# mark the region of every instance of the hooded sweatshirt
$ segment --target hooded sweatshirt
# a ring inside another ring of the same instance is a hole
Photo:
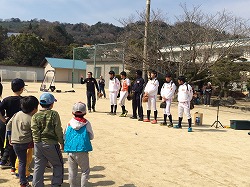
[[[92,151],[92,146],[90,140],[91,140],[95,137],[94,136],[90,122],[84,118],[78,118],[76,117],[71,119],[66,128],[65,133],[64,151],[69,153],[80,152],[87,152]]]

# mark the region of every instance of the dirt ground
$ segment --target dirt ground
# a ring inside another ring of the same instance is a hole
[[[184,129],[176,129],[170,128],[157,124],[145,123],[130,119],[129,117],[124,118],[118,117],[121,110],[118,106],[118,116],[110,116],[106,114],[110,110],[109,99],[99,99],[96,106],[97,112],[93,113],[88,113],[86,117],[91,123],[94,131],[95,138],[92,142],[94,151],[90,153],[90,158],[91,172],[88,186],[140,187],[197,186],[239,186],[250,187],[250,137],[247,130],[240,131],[227,128],[220,128],[216,129],[210,126],[216,119],[216,108],[211,107],[197,106],[192,110],[192,117],[196,111],[203,113],[203,126],[193,126],[193,133],[187,133],[187,118],[183,118],[184,125]],[[82,101],[86,102],[85,85],[78,84],[74,86],[75,93],[53,93],[58,101],[53,108],[59,112],[64,127],[71,118],[71,109],[73,104],[78,101]],[[233,119],[249,120],[250,112],[220,107],[219,119],[222,124],[226,126],[230,126],[230,120]],[[11,175],[9,169],[5,170],[0,170],[0,187],[18,187],[18,179]],[[24,92],[24,95],[34,95],[39,98],[41,92],[39,91],[40,83],[28,83],[27,89],[30,93]],[[65,160],[65,174],[63,187],[68,187],[67,155],[63,153]],[[71,84],[61,83],[57,83],[56,87],[62,91],[71,90]],[[3,83],[4,89],[3,98],[11,95],[10,83]],[[174,121],[177,122],[177,103],[173,103],[171,108]],[[45,176],[45,180],[46,186],[50,186],[51,170],[47,169]],[[126,101],[126,105],[129,112],[129,116],[131,116],[131,101]],[[159,107],[160,101],[157,105],[159,109],[159,123],[162,119],[163,113]]]

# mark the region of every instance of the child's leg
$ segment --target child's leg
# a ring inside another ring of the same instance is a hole
[[[44,155],[43,144],[44,143],[34,143],[34,154],[35,158],[34,160],[35,162],[33,175],[33,179],[32,183],[33,187],[39,187],[44,186],[44,174],[46,165],[48,161]]]
[[[78,170],[78,166],[76,158],[76,154],[78,153],[69,153],[68,159],[69,169],[68,167],[69,175],[69,181],[70,187],[77,187],[76,177],[77,177]]]
[[[12,146],[9,148],[10,152],[9,151],[10,156],[9,154],[11,166],[12,167],[11,170],[11,174],[15,174],[15,164],[17,156]]]
[[[86,184],[89,178],[90,171],[89,160],[89,154],[87,152],[83,152],[81,153],[76,153],[76,160],[78,164],[81,169],[81,187],[84,187]]]
[[[4,144],[5,138],[6,126],[3,122],[2,123],[0,119],[0,149],[1,153],[0,157],[2,157],[4,153]]]
[[[15,169],[16,169],[15,173],[18,174],[19,162],[18,156],[15,163]]]
[[[9,146],[9,142],[6,138],[4,141],[4,152],[2,156],[1,161],[4,166],[5,162],[6,164],[9,159],[10,152],[9,148],[10,144]]]
[[[52,182],[51,186],[60,186],[63,182],[64,171],[63,164],[63,160],[62,155],[59,144],[54,145],[44,144],[43,145],[43,153],[48,160],[51,164],[53,168],[53,173]]]
[[[13,147],[19,159],[19,164],[18,171],[20,180],[20,184],[23,185],[23,184],[27,184],[27,181],[25,173],[27,153],[28,144],[13,144]]]
[[[32,161],[33,152],[33,148],[29,148],[27,151],[27,158],[26,171],[26,175],[27,177],[31,175],[30,174],[29,168]]]

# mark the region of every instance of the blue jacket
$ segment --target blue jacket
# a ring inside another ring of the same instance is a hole
[[[75,118],[71,119],[65,131],[65,135],[64,140],[65,138],[64,147],[64,152],[72,153],[77,152],[87,152],[92,151],[92,146],[90,140],[93,139],[93,134],[92,129],[90,123],[86,119],[82,118]]]

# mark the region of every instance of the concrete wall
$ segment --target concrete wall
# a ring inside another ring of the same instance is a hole
[[[72,69],[68,69],[58,68],[55,69],[48,63],[45,64],[45,69],[44,73],[46,73],[46,71],[51,70],[55,70],[55,82],[62,82],[71,83],[72,81]],[[86,70],[76,70],[78,69],[74,70],[74,83],[80,83],[80,77],[82,74],[85,78],[86,76]]]
[[[42,81],[44,76],[44,68],[40,67],[30,67],[26,66],[28,67],[24,66],[14,66],[0,65],[0,70],[16,71],[32,71],[36,72],[37,76],[37,81]],[[13,79],[17,77],[12,77],[14,78],[10,78]]]
[[[80,83],[81,74],[85,79],[86,75],[86,70],[74,70],[74,83]],[[68,74],[69,80],[68,78],[69,81],[67,82],[72,82],[72,70],[70,69],[68,69]]]
[[[96,67],[100,67],[101,69],[101,74],[105,80],[106,84],[105,86],[106,88],[108,87],[109,77],[109,71],[110,71],[112,67],[117,67],[119,68],[119,72],[115,72],[118,76],[122,70],[123,72],[123,68],[124,66],[122,61],[117,61],[110,59],[99,59],[97,60],[96,61]],[[93,59],[84,59],[87,63],[86,75],[88,71],[93,73],[93,77],[97,79],[98,82],[99,78],[100,77],[95,77],[94,72],[94,64]]]

